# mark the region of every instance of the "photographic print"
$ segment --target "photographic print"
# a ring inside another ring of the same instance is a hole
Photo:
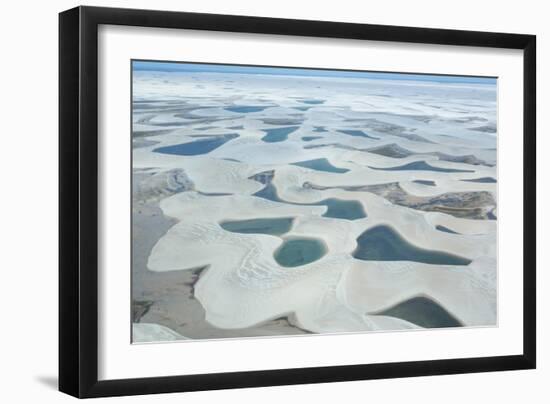
[[[132,343],[204,339],[285,336],[388,331],[497,326],[497,78],[483,77],[132,60],[132,114]]]

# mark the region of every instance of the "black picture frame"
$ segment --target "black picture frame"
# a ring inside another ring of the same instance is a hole
[[[59,18],[59,237],[59,390],[80,398],[299,384],[509,370],[536,368],[536,363],[536,82],[536,36],[528,35],[388,26],[332,22],[143,10],[79,7],[60,13]],[[99,381],[97,376],[98,366],[98,100],[98,28],[99,24],[200,30],[399,42],[517,49],[522,50],[524,63],[523,92],[524,189],[523,280],[523,353],[519,355],[473,358],[289,369]]]

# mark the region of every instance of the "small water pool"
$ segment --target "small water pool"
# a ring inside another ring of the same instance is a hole
[[[363,218],[367,216],[362,204],[358,201],[354,200],[345,200],[334,198],[329,198],[316,203],[310,204],[312,205],[327,206],[327,212],[321,216],[325,217],[350,220],[355,220]]]
[[[410,322],[421,327],[428,328],[461,327],[461,323],[443,307],[431,299],[422,296],[418,296],[407,300],[376,314],[399,318]]]
[[[300,127],[297,126],[293,126],[289,127],[283,127],[268,129],[262,129],[266,134],[262,139],[262,141],[270,143],[279,142],[287,140],[289,134],[295,131]]]
[[[305,265],[319,259],[325,255],[327,251],[325,244],[320,240],[312,238],[298,237],[285,239],[280,248],[275,251],[274,257],[278,264],[284,267],[295,267]]]
[[[319,158],[321,159],[316,159],[299,162],[293,163],[290,164],[318,171],[337,173],[345,173],[349,171],[349,169],[341,168],[333,166],[326,158]]]
[[[322,138],[322,136],[305,136],[301,138],[302,140],[307,142]]]
[[[413,180],[414,183],[417,183],[423,185],[430,186],[434,186],[436,185],[435,181],[431,180]]]

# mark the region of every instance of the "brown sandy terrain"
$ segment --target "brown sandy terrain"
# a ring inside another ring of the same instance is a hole
[[[155,177],[151,173],[135,172],[133,177],[134,191],[132,218],[132,321],[157,324],[167,327],[188,338],[195,339],[203,339],[305,334],[310,332],[293,325],[292,315],[277,318],[249,328],[239,329],[221,329],[206,323],[204,310],[201,304],[194,296],[194,285],[199,281],[201,273],[208,268],[183,269],[179,271],[154,272],[147,269],[147,260],[152,248],[158,240],[176,221],[164,215],[158,205],[158,199],[151,195],[167,196],[171,192],[167,190],[166,182],[158,180],[158,173]],[[192,182],[186,183],[183,173],[177,173],[180,188],[192,188]],[[161,189],[152,189],[152,184],[156,187]]]

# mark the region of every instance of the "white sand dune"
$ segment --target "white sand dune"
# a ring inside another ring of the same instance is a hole
[[[133,342],[140,343],[138,342],[165,341],[170,341],[181,340],[188,339],[168,328],[158,324],[146,323],[132,323],[132,334]]]

